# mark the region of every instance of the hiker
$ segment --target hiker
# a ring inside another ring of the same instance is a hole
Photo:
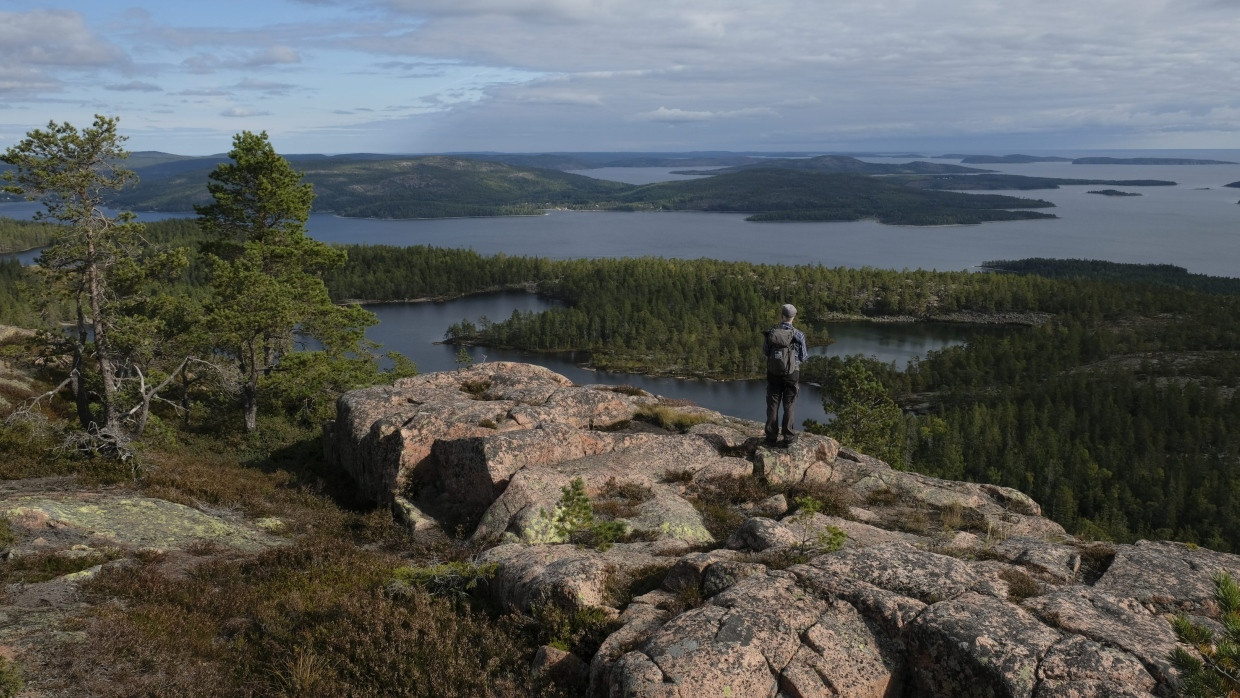
[[[807,357],[806,336],[792,324],[797,312],[792,304],[784,304],[781,308],[782,323],[764,331],[763,354],[767,360],[767,380],[765,438],[768,445],[776,444],[780,435],[784,437],[786,443],[791,442],[797,435],[793,429],[794,421],[794,404],[799,391],[799,366]],[[778,418],[781,403],[783,407],[782,421]]]

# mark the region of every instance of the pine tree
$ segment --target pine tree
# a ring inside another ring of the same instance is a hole
[[[252,432],[257,428],[260,380],[275,371],[281,357],[293,350],[298,334],[313,336],[336,353],[359,347],[365,327],[375,323],[374,315],[357,307],[337,307],[331,302],[321,274],[344,264],[345,253],[306,236],[306,225],[314,195],[311,184],[302,182],[300,173],[276,153],[265,132],[257,134],[246,131],[235,136],[229,162],[220,164],[211,174],[208,188],[214,203],[196,208],[200,224],[213,240],[203,248],[211,263],[214,300],[205,320],[219,350],[234,361],[241,374],[245,431]]]
[[[1221,611],[1220,621],[1223,627],[1222,635],[1218,636],[1208,627],[1194,623],[1183,615],[1177,616],[1172,623],[1177,639],[1195,648],[1199,657],[1178,646],[1168,657],[1180,673],[1179,695],[1195,698],[1231,698],[1240,694],[1240,587],[1229,574],[1222,572],[1214,576],[1215,596]]]
[[[62,340],[73,359],[68,382],[74,392],[79,422],[92,436],[93,446],[123,457],[128,433],[142,433],[152,400],[176,370],[164,365],[163,376],[156,380],[157,367],[167,356],[160,345],[168,327],[158,312],[153,281],[186,265],[183,254],[158,252],[142,236],[143,228],[128,211],[112,216],[103,210],[105,195],[137,179],[133,172],[120,166],[128,155],[117,129],[118,118],[97,115],[91,126],[80,130],[70,124],[50,122],[46,130],[32,130],[20,143],[7,149],[0,159],[14,167],[4,174],[5,190],[32,199],[41,199],[46,209],[35,217],[60,223],[39,260],[39,271],[54,300],[69,302],[74,314],[74,330],[66,337],[56,331],[49,335],[59,351]],[[97,375],[88,375],[91,362]],[[94,401],[101,407],[96,415]]]
[[[830,374],[823,390],[824,408],[835,415],[825,426],[812,425],[814,430],[830,435],[846,446],[884,460],[898,468],[904,464],[904,424],[902,411],[891,398],[880,380],[867,368],[862,360],[851,358],[844,362],[842,368]]]

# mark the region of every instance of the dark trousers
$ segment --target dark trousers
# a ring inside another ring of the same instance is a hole
[[[767,439],[774,440],[778,438],[781,433],[786,436],[794,433],[794,404],[799,391],[799,372],[795,372],[787,376],[767,376],[765,434]],[[782,404],[783,409],[782,420],[779,419],[779,409]]]

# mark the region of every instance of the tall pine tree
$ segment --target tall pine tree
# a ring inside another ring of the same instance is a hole
[[[256,431],[261,378],[276,371],[281,358],[293,350],[298,335],[314,336],[333,353],[356,349],[367,326],[375,323],[374,315],[360,308],[333,306],[321,277],[324,272],[343,265],[346,253],[308,237],[305,231],[314,195],[312,187],[272,146],[266,133],[237,133],[229,158],[211,173],[208,188],[214,203],[196,207],[200,224],[213,240],[204,247],[211,264],[214,300],[207,314],[207,325],[219,351],[233,360],[240,373],[245,431]]]

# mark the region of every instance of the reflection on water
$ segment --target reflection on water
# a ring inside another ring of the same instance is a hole
[[[497,321],[508,318],[514,310],[538,312],[555,306],[554,302],[529,293],[509,292],[466,297],[441,303],[372,304],[367,308],[378,315],[381,322],[368,330],[368,337],[383,345],[385,351],[398,351],[415,361],[422,372],[455,370],[458,347],[438,343],[449,325],[467,319],[477,322],[484,317]],[[625,384],[639,387],[657,395],[688,400],[729,415],[756,420],[764,419],[765,381],[719,381],[646,376],[638,374],[599,371],[583,368],[575,356],[535,354],[482,347],[466,348],[474,361],[517,361],[542,365],[580,384]],[[813,353],[841,356],[861,353],[903,366],[913,357],[922,357],[929,351],[965,342],[974,329],[951,325],[843,323],[830,326],[834,343],[828,347],[816,347]],[[826,420],[818,388],[803,384],[796,412],[798,421],[806,419]],[[759,351],[760,338],[755,339],[754,352]]]

